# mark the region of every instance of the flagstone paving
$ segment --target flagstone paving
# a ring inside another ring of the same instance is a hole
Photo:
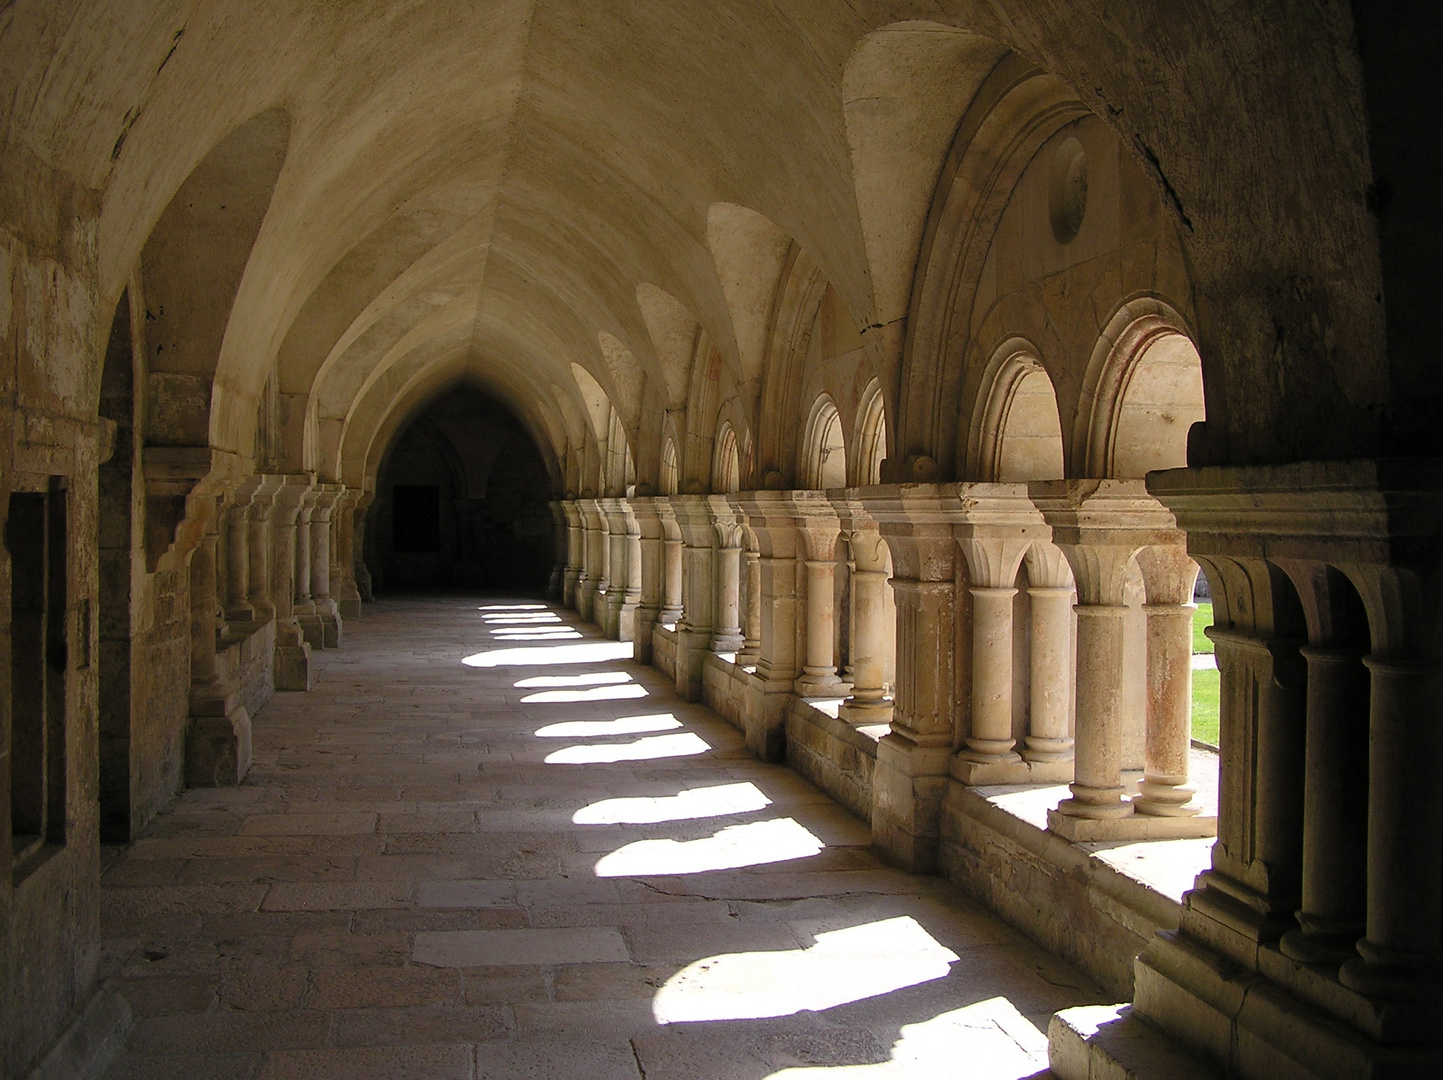
[[[704,707],[680,701],[662,677],[564,612],[532,604],[455,598],[382,600],[347,625],[342,649],[315,654],[316,690],[276,696],[254,720],[255,765],[242,787],[187,791],[131,846],[104,849],[103,969],[132,1004],[136,1028],[108,1080],[544,1080],[851,1080],[1046,1077],[1046,1020],[1057,1009],[1105,1000],[1084,976],[1029,942],[944,882],[889,869],[870,851],[866,828],[789,770],[750,758],[737,732]]]

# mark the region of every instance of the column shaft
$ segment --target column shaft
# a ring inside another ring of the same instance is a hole
[[[1013,600],[1016,588],[975,586],[970,589],[973,620],[971,723],[963,758],[978,762],[1014,762],[1020,760],[1014,749],[1012,733],[1013,637]]]
[[[1072,648],[1073,590],[1067,587],[1036,586],[1028,588],[1031,605],[1030,644],[1030,706],[1029,729],[1022,755],[1029,762],[1057,762],[1070,760],[1073,755],[1073,740],[1069,732],[1072,708]]]
[[[1155,816],[1178,817],[1197,815],[1201,809],[1194,799],[1197,790],[1188,783],[1191,748],[1191,654],[1194,604],[1149,604],[1144,607],[1146,622],[1147,705],[1144,774],[1133,808],[1138,812]]]

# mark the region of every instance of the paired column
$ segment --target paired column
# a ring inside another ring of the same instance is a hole
[[[1033,544],[1027,555],[1030,619],[1029,726],[1021,753],[1035,779],[1065,780],[1071,777],[1074,745],[1072,735],[1072,686],[1074,619],[1073,609],[1075,592],[1066,558],[1053,544]]]
[[[561,504],[565,520],[565,565],[562,581],[562,603],[569,608],[577,609],[579,601],[578,592],[578,582],[582,575],[585,553],[585,529],[579,508],[574,500],[568,500]]]
[[[715,626],[710,645],[713,652],[733,654],[742,648],[744,639],[741,628],[741,556],[743,533],[734,509],[728,505],[724,496],[713,496],[709,498],[717,542],[715,572],[716,588],[715,611]]]
[[[225,580],[224,613],[226,622],[249,623],[256,617],[250,602],[249,513],[254,486],[246,485],[236,492],[222,515],[222,533],[225,562]]]
[[[276,612],[275,683],[277,690],[308,691],[312,685],[309,644],[306,640],[296,609],[297,598],[301,595],[300,577],[303,562],[309,574],[309,535],[300,537],[300,518],[311,492],[312,478],[305,474],[284,477],[284,483],[276,493],[273,515],[272,548],[274,555],[274,597]]]
[[[799,516],[805,554],[805,660],[801,676],[796,681],[796,692],[805,697],[824,698],[845,696],[851,687],[837,674],[836,656],[835,543],[840,530],[835,518],[813,512],[810,502],[798,502]]]
[[[1146,625],[1147,706],[1143,779],[1133,803],[1135,812],[1156,817],[1185,818],[1199,815],[1202,810],[1190,781],[1191,736],[1192,630],[1196,606],[1192,601],[1198,569],[1181,544],[1146,548],[1137,556],[1147,594],[1144,609]]]
[[[895,632],[889,618],[886,545],[878,532],[858,529],[851,532],[849,540],[854,568],[851,573],[851,635],[853,680],[851,696],[840,706],[839,716],[853,723],[884,723],[891,720],[893,703],[885,697],[886,681],[886,658],[889,651],[889,639]]]
[[[283,480],[280,476],[262,475],[260,484],[252,498],[247,517],[248,543],[248,601],[255,620],[262,623],[270,621],[276,616],[275,586],[272,576],[271,547],[271,522],[274,502]]]
[[[185,741],[185,780],[189,786],[225,786],[239,784],[251,766],[251,722],[245,707],[240,704],[218,668],[217,641],[220,624],[218,616],[217,571],[219,532],[223,524],[217,517],[212,501],[208,527],[192,553],[190,566],[191,638],[190,718]]]

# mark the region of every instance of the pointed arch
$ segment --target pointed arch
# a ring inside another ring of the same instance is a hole
[[[830,396],[823,392],[814,402],[807,422],[802,462],[804,485],[810,489],[823,490],[847,486],[846,450],[840,414]]]
[[[859,486],[877,485],[881,483],[882,464],[888,453],[888,434],[885,397],[879,379],[874,378],[867,386],[862,396],[854,442],[856,453],[855,483]]]
[[[982,392],[978,394],[969,430],[964,464],[967,478],[981,481],[1002,482],[1062,479],[1065,469],[1061,424],[1054,385],[1031,343],[1021,338],[1011,338],[996,350],[983,377]]]
[[[1187,442],[1190,425],[1205,419],[1202,362],[1186,323],[1175,307],[1156,297],[1140,297],[1121,305],[1096,343],[1087,370],[1077,413],[1074,446],[1076,474],[1093,478],[1141,478],[1150,470],[1183,467],[1187,465]]]

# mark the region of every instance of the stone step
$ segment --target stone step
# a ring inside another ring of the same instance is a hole
[[[1197,1057],[1133,1015],[1130,1004],[1107,1006],[1081,1006],[1055,1013],[1048,1027],[1049,1068],[1057,1080],[1223,1080],[1223,1070]]]

